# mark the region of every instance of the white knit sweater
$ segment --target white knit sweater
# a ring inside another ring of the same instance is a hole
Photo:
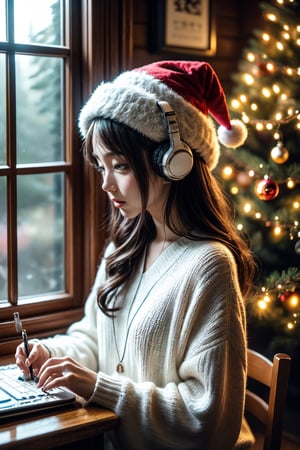
[[[243,420],[244,397],[246,376],[246,347],[245,314],[243,299],[239,289],[234,259],[228,249],[219,243],[206,241],[191,241],[185,238],[181,238],[169,246],[145,273],[140,270],[126,296],[125,304],[115,320],[115,340],[113,331],[112,320],[99,311],[96,300],[96,292],[105,275],[105,257],[100,265],[94,286],[87,300],[83,319],[69,328],[67,336],[57,336],[47,340],[47,345],[55,356],[70,355],[98,373],[97,381],[91,401],[115,411],[121,420],[118,428],[111,436],[116,448],[130,450],[181,449],[214,450],[249,449],[253,439]],[[124,374],[118,374],[115,367],[124,351]]]

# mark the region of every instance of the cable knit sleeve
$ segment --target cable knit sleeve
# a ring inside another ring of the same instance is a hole
[[[69,327],[65,335],[55,335],[54,337],[41,340],[40,342],[45,344],[51,353],[52,356],[57,357],[70,356],[79,361],[84,365],[92,370],[97,371],[99,370],[98,362],[99,358],[99,351],[97,335],[97,315],[99,311],[97,303],[97,292],[98,288],[102,283],[105,278],[105,258],[103,258],[90,293],[85,303],[84,314],[83,318]],[[107,249],[105,255],[107,255],[111,250],[112,246],[110,245]]]
[[[171,264],[166,276],[160,275],[149,295],[148,304],[141,308],[138,327],[133,330],[126,364],[133,364],[131,375],[99,373],[96,387],[92,401],[114,410],[120,416],[120,424],[116,432],[119,445],[124,449],[174,449],[232,450],[235,446],[242,426],[246,375],[246,331],[244,306],[237,279],[236,268],[232,255],[221,244],[213,243],[200,244],[195,243]],[[247,441],[243,448],[249,448],[251,440]]]

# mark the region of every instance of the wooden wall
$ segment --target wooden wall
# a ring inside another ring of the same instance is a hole
[[[149,53],[148,38],[149,25],[148,8],[151,7],[152,0],[133,0],[133,40],[132,67],[137,67],[157,60],[168,59],[195,59],[208,61],[212,64],[218,74],[226,93],[230,91],[232,85],[231,74],[237,70],[238,61],[242,58],[242,49],[246,46],[254,28],[259,28],[263,27],[261,11],[259,7],[259,0],[251,0],[251,2],[243,0],[213,0],[214,20],[215,18],[217,43],[215,55],[210,57],[204,55],[199,56],[169,53]],[[156,1],[164,1],[162,0],[153,0]]]

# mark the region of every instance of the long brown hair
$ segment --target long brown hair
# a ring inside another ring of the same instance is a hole
[[[142,212],[135,219],[128,219],[123,217],[118,209],[110,203],[105,220],[109,233],[108,240],[113,242],[115,246],[114,252],[108,256],[106,263],[107,277],[103,285],[99,287],[97,299],[100,309],[106,314],[111,315],[116,311],[111,305],[116,290],[128,282],[132,273],[136,270],[141,259],[145,248],[155,237],[156,231],[152,218],[146,209],[148,197],[149,175],[152,163],[151,157],[157,144],[129,127],[110,119],[98,118],[93,121],[88,131],[84,148],[86,158],[93,164],[98,165],[93,155],[93,142],[99,138],[106,147],[125,157],[135,176],[140,190],[142,203]],[[249,292],[255,271],[255,264],[247,242],[237,231],[234,224],[234,211],[232,205],[214,176],[208,169],[204,161],[195,154],[195,161],[191,171],[183,180],[171,182],[170,190],[165,211],[165,220],[167,225],[175,234],[195,240],[201,240],[205,236],[223,243],[230,249],[234,256],[237,266],[238,276],[241,289],[245,296]],[[171,221],[176,210],[176,224]]]

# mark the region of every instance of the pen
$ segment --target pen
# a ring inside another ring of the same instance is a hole
[[[28,339],[27,334],[25,329],[23,329],[21,321],[18,312],[16,312],[12,315],[14,316],[14,320],[17,333],[21,333],[23,341],[25,353],[27,358],[28,358],[29,354]],[[29,367],[30,376],[32,380],[36,380],[35,379],[32,366]]]
[[[29,355],[28,340],[27,334],[25,329],[22,329],[22,337],[24,345],[24,349],[27,357],[27,359]],[[33,381],[34,379],[34,375],[32,365],[29,368],[30,376]]]

